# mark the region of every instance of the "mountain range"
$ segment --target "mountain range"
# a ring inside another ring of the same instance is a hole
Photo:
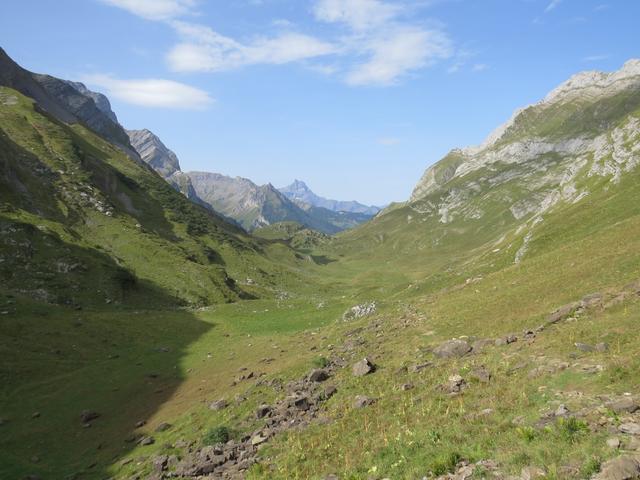
[[[157,136],[148,130],[131,130],[127,132],[131,143],[142,159],[146,162],[173,186],[193,201],[207,206],[215,211],[236,222],[248,231],[276,223],[292,221],[326,234],[333,234],[355,226],[368,220],[379,211],[374,207],[367,207],[356,202],[342,202],[327,200],[317,196],[301,182],[297,181],[289,187],[278,190],[270,184],[259,186],[248,179],[207,172],[182,172],[178,159],[174,152],[167,148]],[[293,193],[293,188],[299,188],[298,192],[304,192],[304,198]]]

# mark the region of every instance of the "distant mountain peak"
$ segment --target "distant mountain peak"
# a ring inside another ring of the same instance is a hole
[[[305,182],[296,178],[289,186],[278,189],[291,200],[297,202],[301,202],[316,207],[321,207],[336,212],[360,213],[372,216],[376,214],[381,210],[377,207],[364,205],[356,201],[341,201],[329,199],[319,196],[313,192]]]

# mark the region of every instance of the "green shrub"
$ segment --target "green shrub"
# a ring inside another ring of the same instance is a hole
[[[231,436],[231,432],[228,427],[224,426],[218,426],[209,430],[202,440],[205,445],[213,445],[221,443],[225,443],[229,440]]]
[[[322,357],[318,357],[314,359],[313,359],[312,363],[315,367],[320,368],[324,368],[328,366],[329,362],[328,358]]]
[[[445,454],[440,455],[432,464],[430,469],[434,476],[439,476],[454,472],[458,463],[459,463],[462,458],[457,452],[450,452]]]
[[[582,467],[580,473],[580,478],[591,478],[595,474],[599,472],[601,467],[601,463],[602,463],[600,458],[594,456],[588,459],[586,463]]]
[[[560,436],[564,439],[571,442],[575,441],[578,436],[589,431],[588,425],[585,421],[579,420],[574,417],[570,417],[566,419],[562,418],[558,420],[557,426]]]

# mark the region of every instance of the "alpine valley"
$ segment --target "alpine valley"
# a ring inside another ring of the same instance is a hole
[[[177,157],[152,131],[123,129],[107,98],[78,83],[25,71],[0,49],[0,431],[0,479],[452,479],[581,479],[622,480],[640,478],[640,60],[630,60],[616,72],[579,72],[536,103],[519,110],[479,146],[455,149],[427,169],[407,201],[381,208],[319,197],[301,180],[281,189],[215,173],[182,171]]]

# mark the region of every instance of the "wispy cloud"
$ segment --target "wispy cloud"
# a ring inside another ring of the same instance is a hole
[[[551,0],[550,2],[545,9],[545,13],[546,13],[550,12],[556,8],[561,4],[563,0]]]
[[[304,62],[306,67],[314,70],[313,62],[321,59],[321,65],[332,64],[330,69],[321,66],[314,69],[324,73],[338,76],[349,85],[371,85],[384,86],[396,84],[407,75],[430,66],[442,59],[450,58],[454,51],[453,42],[442,28],[418,24],[411,19],[411,13],[422,4],[376,0],[314,0],[310,13],[317,22],[334,25],[342,31],[332,37],[324,38],[296,31],[291,23],[281,20],[271,26],[280,30],[274,34],[241,39],[225,36],[207,25],[185,21],[184,16],[195,14],[196,0],[99,0],[105,3],[124,9],[143,18],[165,22],[173,28],[180,38],[179,42],[170,49],[166,56],[167,63],[172,70],[180,72],[217,72],[260,64],[276,65]]]
[[[383,146],[392,146],[400,144],[402,140],[400,138],[396,137],[382,137],[377,139],[377,143]]]
[[[444,31],[434,27],[430,28],[410,23],[401,18],[405,10],[402,6],[375,0],[320,0],[315,3],[314,12],[316,19],[323,22],[341,24],[347,29],[348,35],[342,38],[343,52],[352,60],[346,68],[345,81],[351,85],[376,85],[383,86],[395,84],[406,74],[429,66],[442,59],[450,57],[453,53],[452,41]]]
[[[175,46],[169,51],[167,58],[170,68],[176,71],[188,72],[203,71],[211,72],[228,70],[248,65],[263,64],[283,64],[327,55],[336,51],[336,46],[310,36],[288,31],[272,37],[258,37],[244,43],[222,35],[207,26],[174,20],[171,24],[183,39],[183,42]]]
[[[587,56],[582,59],[583,62],[596,62],[605,60],[611,57],[607,54],[597,54],[595,55]]]
[[[178,17],[186,14],[192,11],[196,4],[195,0],[99,0],[103,3],[126,10],[135,15],[151,20],[166,20]]]
[[[118,79],[111,75],[97,74],[84,76],[81,81],[104,90],[109,96],[127,103],[147,107],[154,107],[175,109],[202,110],[210,106],[214,101],[207,92],[182,83],[163,79]]]

